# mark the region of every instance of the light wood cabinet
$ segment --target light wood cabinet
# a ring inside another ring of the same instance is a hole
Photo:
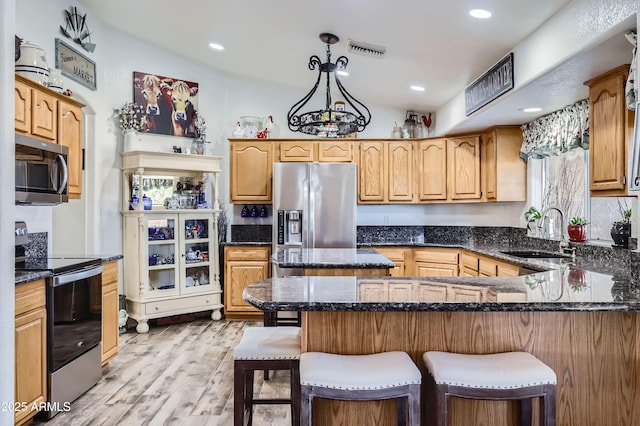
[[[15,424],[22,424],[30,420],[39,410],[33,408],[47,401],[47,381],[46,318],[46,288],[45,279],[17,285],[15,289],[15,401],[22,404],[26,404],[26,410],[15,410]]]
[[[249,284],[269,278],[271,276],[270,251],[270,247],[240,246],[226,246],[224,252],[225,265],[224,284],[224,308],[226,319],[259,318],[263,316],[263,312],[250,305],[243,299],[242,294],[245,287]]]
[[[458,258],[459,252],[457,249],[435,248],[414,248],[414,274],[417,276],[448,276],[453,277],[458,276]]]
[[[480,136],[465,136],[461,137],[452,138],[448,140],[447,155],[448,159],[447,168],[447,177],[449,192],[447,197],[451,200],[480,200],[481,194],[480,167]]]
[[[327,140],[325,141],[320,141],[316,142],[317,152],[317,162],[347,162],[349,163],[354,162],[354,142],[351,141]]]
[[[628,155],[633,134],[634,112],[627,109],[625,98],[625,87],[629,66],[623,65],[583,83],[589,87],[590,125],[589,131],[590,179],[591,196],[626,196],[628,192]]]
[[[489,129],[482,137],[482,158],[481,165],[483,188],[483,198],[489,201],[526,201],[526,164],[519,154],[523,139],[521,129],[516,126],[502,126]]]
[[[313,162],[315,158],[314,151],[315,153],[315,147],[313,141],[290,141],[288,142],[280,142],[278,145],[278,161],[283,162]]]
[[[258,202],[262,204],[272,203],[273,144],[267,139],[250,141],[238,140],[230,140],[230,203],[237,203]]]
[[[362,280],[358,281],[359,301],[376,301],[403,302],[414,300],[414,286],[412,282],[390,281],[376,279],[376,280],[370,282]]]
[[[57,100],[52,94],[43,92],[32,88],[31,95],[31,115],[31,134],[52,141],[56,141],[57,133]]]
[[[68,147],[68,192],[69,198],[77,199],[82,197],[83,135],[83,104],[71,98],[62,95],[20,75],[15,75],[15,131],[49,141],[61,144]]]
[[[14,94],[15,104],[15,131],[22,133],[30,133],[31,129],[31,88],[27,85],[16,79],[15,84]]]
[[[57,135],[57,139],[60,144],[68,147],[69,151],[68,162],[68,192],[69,198],[80,199],[82,192],[82,168],[83,164],[82,137],[82,126],[83,116],[82,109],[78,106],[59,101],[57,108],[58,112]]]
[[[370,141],[368,142],[360,142],[359,147],[358,177],[359,189],[359,203],[403,203],[412,202],[414,197],[413,152],[413,142],[407,141]]]
[[[420,140],[418,144],[418,201],[423,202],[464,202],[481,200],[480,151],[481,145],[479,136],[473,135],[445,139],[441,138]]]
[[[430,139],[419,141],[417,150],[418,166],[418,201],[443,201],[447,200],[447,140],[443,138],[438,139]]]
[[[119,307],[118,284],[118,263],[114,261],[103,265],[102,282],[102,336],[101,340],[102,348],[102,366],[104,366],[118,353],[119,333]]]
[[[382,255],[395,263],[395,267],[389,270],[389,275],[392,276],[402,277],[411,275],[411,267],[410,263],[412,262],[412,249],[403,247],[372,247]]]

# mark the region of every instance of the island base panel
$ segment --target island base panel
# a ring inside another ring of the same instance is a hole
[[[640,313],[634,312],[546,312],[303,312],[303,350],[347,354],[363,354],[402,349],[410,354],[418,366],[422,367],[422,352],[433,350],[467,353],[491,353],[509,351],[528,351],[553,368],[558,377],[557,398],[557,424],[568,426],[580,424],[609,424],[640,425],[640,373]],[[314,405],[314,424],[394,424],[394,401],[350,402],[318,400]],[[489,424],[516,425],[516,406],[515,402],[465,400],[458,398],[451,398],[450,425]],[[534,400],[534,421],[537,421],[538,400]],[[422,408],[426,407],[423,394]]]

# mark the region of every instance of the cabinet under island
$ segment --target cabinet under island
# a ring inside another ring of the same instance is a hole
[[[430,350],[480,354],[510,351],[528,351],[553,368],[557,375],[557,425],[599,424],[634,425],[640,421],[640,351],[640,300],[637,280],[628,276],[604,274],[568,267],[524,276],[499,278],[337,277],[320,276],[273,278],[249,285],[242,294],[250,304],[266,312],[302,310],[302,350],[346,354],[363,354],[399,350],[408,352],[418,366],[422,365],[422,353]],[[395,420],[394,401],[349,402],[318,399],[314,404],[314,424],[393,424]],[[479,401],[453,398],[450,408],[450,424],[459,426],[473,424],[516,424],[517,405],[507,401]]]

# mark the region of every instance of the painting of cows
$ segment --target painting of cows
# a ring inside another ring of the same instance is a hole
[[[198,99],[198,83],[136,71],[133,76],[134,102],[143,107],[143,112],[146,117],[146,123],[142,131],[149,133],[189,137],[194,137],[196,132],[195,123],[197,117]]]

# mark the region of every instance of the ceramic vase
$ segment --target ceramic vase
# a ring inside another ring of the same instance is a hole
[[[613,247],[629,248],[629,240],[631,233],[631,223],[615,222],[612,227],[610,233],[612,238],[614,242]]]
[[[567,230],[568,230],[569,240],[572,242],[586,242],[586,225],[568,225]]]
[[[26,40],[20,47],[20,57],[15,62],[15,73],[23,76],[44,85],[47,85],[49,81],[49,68],[46,59],[44,50],[39,46]]]

